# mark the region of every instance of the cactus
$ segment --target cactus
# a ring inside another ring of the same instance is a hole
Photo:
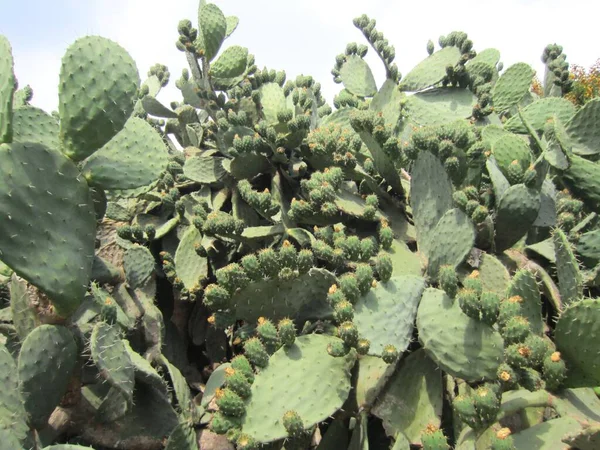
[[[383,432],[374,428],[381,418],[388,448],[550,448],[560,442],[591,449],[597,440],[599,367],[597,341],[599,274],[598,100],[576,107],[564,97],[572,87],[564,49],[554,44],[544,48],[544,88],[533,82],[533,68],[522,62],[503,70],[498,49],[478,49],[464,32],[454,31],[426,43],[427,57],[402,77],[395,62],[395,48],[366,14],[352,21],[367,42],[352,42],[336,57],[331,76],[341,86],[330,107],[314,77],[259,67],[248,48],[228,43],[240,20],[201,0],[196,20],[180,20],[176,45],[190,65],[173,82],[182,96],[167,105],[156,98],[173,76],[165,65],[154,64],[143,81],[130,55],[115,42],[87,35],[69,46],[61,64],[58,112],[51,115],[32,105],[32,87],[18,88],[9,42],[0,36],[0,361],[3,376],[0,400],[0,434],[9,448],[198,449],[207,436],[239,449],[267,447],[306,449],[319,431],[323,436],[318,448],[361,448]],[[370,50],[382,61],[386,79],[380,84],[367,56]],[[533,414],[550,407],[554,414],[541,420]]]

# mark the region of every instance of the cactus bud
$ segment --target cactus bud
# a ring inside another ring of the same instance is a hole
[[[356,276],[360,293],[363,295],[367,294],[371,288],[372,283],[373,279],[373,271],[369,264],[358,264],[356,270]]]
[[[392,261],[389,255],[385,254],[380,254],[376,261],[376,268],[379,278],[383,282],[387,282],[391,278],[393,267]]]
[[[399,354],[398,355],[398,351],[395,346],[391,345],[386,345],[383,350],[382,353],[382,358],[385,363],[390,364],[394,363],[397,359]]]
[[[273,354],[280,346],[280,342],[277,330],[274,324],[269,320],[261,316],[258,320],[258,324],[256,330],[258,336],[264,345],[266,350],[269,354]]]
[[[230,389],[228,387],[224,389],[217,389],[216,394],[215,392],[216,403],[222,413],[227,416],[236,417],[240,417],[244,415],[245,411],[245,404],[241,397]]]
[[[255,338],[251,338],[244,343],[244,349],[246,357],[251,363],[258,367],[264,368],[268,365],[269,355],[266,350],[264,345],[262,343],[258,338],[254,337]]]
[[[292,410],[293,411],[287,411],[283,416],[283,424],[285,428],[288,433],[289,437],[301,437],[304,433],[304,426],[302,420],[297,412]]]
[[[440,267],[438,275],[439,284],[440,288],[446,292],[450,298],[454,298],[456,296],[458,289],[458,280],[454,266],[450,265],[445,265]]]
[[[249,383],[253,383],[254,379],[254,372],[247,358],[243,355],[236,355],[230,362],[232,368],[238,372],[243,374],[247,379]]]
[[[367,355],[370,349],[370,341],[367,339],[362,338],[364,339],[359,339],[356,348],[358,354],[361,355]]]
[[[229,292],[224,288],[218,285],[214,284],[209,284],[204,291],[204,298],[203,303],[209,310],[214,311],[227,308],[229,302],[230,296]]]
[[[281,341],[286,347],[290,347],[294,344],[296,336],[296,330],[293,321],[288,318],[283,318],[278,324],[278,330]]]

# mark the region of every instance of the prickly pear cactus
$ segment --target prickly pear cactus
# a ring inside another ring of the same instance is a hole
[[[31,105],[33,88],[18,86],[9,39],[0,36],[0,439],[5,448],[160,450],[237,449],[430,449],[489,450],[553,448],[560,442],[587,450],[598,447],[600,356],[597,333],[600,327],[600,154],[598,98],[576,107],[568,95],[573,86],[564,49],[553,43],[542,51],[545,74],[540,84],[530,64],[522,61],[504,69],[499,49],[479,49],[464,31],[452,31],[423,45],[423,60],[403,76],[398,70],[395,48],[366,14],[352,21],[366,42],[351,42],[333,59],[332,80],[341,87],[330,106],[313,76],[301,74],[290,80],[282,69],[259,68],[248,47],[228,44],[240,21],[216,5],[200,0],[196,20],[180,20],[175,45],[189,65],[173,81],[181,96],[167,104],[158,99],[173,75],[159,62],[142,79],[132,58],[119,44],[99,36],[83,36],[68,47],[61,63],[58,112],[50,114]],[[378,80],[368,52],[383,64],[385,79]]]

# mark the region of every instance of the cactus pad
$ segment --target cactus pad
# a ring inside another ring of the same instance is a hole
[[[506,110],[518,104],[528,92],[535,72],[528,64],[522,63],[517,63],[505,70],[494,86],[492,93],[494,107],[496,111],[501,112]]]
[[[368,64],[359,55],[349,55],[340,70],[340,75],[345,88],[352,93],[361,97],[371,97],[377,93],[377,86],[374,77]]]
[[[13,435],[20,440],[24,439],[29,431],[29,427],[27,423],[27,415],[24,407],[23,400],[19,387],[18,369],[14,359],[4,345],[0,344],[0,372],[2,375],[0,385],[0,430],[11,430]]]
[[[153,255],[146,247],[139,245],[134,245],[126,250],[123,259],[123,266],[128,284],[133,289],[140,287],[142,287],[148,283],[154,272],[155,261]]]
[[[403,78],[399,86],[401,90],[408,91],[418,91],[434,85],[441,81],[446,75],[446,66],[454,66],[459,62],[461,55],[460,50],[454,46],[449,46],[441,49],[422,61],[407,74]]]
[[[18,371],[25,408],[29,416],[29,420],[35,428],[44,426],[50,415],[66,392],[72,372],[78,359],[78,350],[72,333],[66,327],[51,325],[41,325],[33,330],[27,337],[23,343],[18,361]]]
[[[495,378],[497,369],[503,359],[503,352],[504,342],[499,333],[484,323],[470,318],[463,313],[458,303],[451,300],[444,291],[432,288],[427,288],[424,293],[417,314],[417,326],[419,330],[419,339],[428,355],[443,369],[454,376],[470,381],[474,381]]]
[[[82,172],[90,184],[105,189],[133,189],[148,185],[156,180],[167,167],[168,159],[167,148],[160,135],[146,120],[135,117],[128,120],[123,129],[99,150],[85,161]]]
[[[217,54],[226,36],[227,30],[227,21],[223,13],[218,6],[212,3],[208,3],[200,2],[198,13],[198,19],[199,31],[197,47],[199,51],[203,52],[203,56],[210,62]]]
[[[546,97],[538,100],[526,106],[521,112],[526,121],[529,123],[534,130],[543,130],[545,124],[547,120],[555,116],[563,123],[567,123],[575,114],[576,109],[574,104],[569,100],[559,97]],[[504,125],[504,129],[511,132],[525,134],[528,132],[519,115],[515,115],[508,120]]]
[[[60,74],[59,93],[60,136],[63,143],[63,150],[67,156],[76,161],[83,160],[103,146],[119,132],[133,111],[135,101],[140,82],[137,66],[129,54],[118,44],[108,39],[96,36],[87,36],[76,41],[68,48],[63,58]]]
[[[507,189],[500,200],[498,207],[496,221],[496,235],[495,239],[496,251],[500,252],[509,248],[519,241],[525,234],[536,220],[541,204],[541,200],[539,192],[522,184],[516,184]]]
[[[567,386],[575,387],[582,386],[595,386],[600,384],[600,350],[598,346],[600,327],[600,299],[585,299],[572,304],[563,311],[558,320],[555,331],[555,338],[557,347],[566,363],[568,372]]]
[[[12,50],[9,42],[6,37],[0,34],[0,143],[8,143],[12,141],[12,119],[13,95],[16,89],[16,81],[14,73],[14,64],[12,54]]]
[[[437,365],[429,358],[424,350],[417,350],[403,360],[398,371],[394,372],[386,387],[373,409],[373,414],[382,419],[384,428],[389,436],[394,436],[401,433],[407,437],[412,444],[420,444],[421,431],[430,424],[440,426],[443,401],[443,392],[442,375]]]
[[[573,145],[573,153],[580,155],[595,155],[600,153],[600,146],[598,142],[600,138],[600,134],[597,125],[600,120],[600,98],[594,98],[586,103],[572,118],[566,125],[567,132],[569,135],[570,140]]]
[[[271,356],[268,366],[256,375],[252,388],[252,394],[246,405],[246,413],[243,419],[242,431],[263,444],[287,437],[287,432],[282,423],[282,417],[289,410],[295,410],[303,420],[305,427],[309,427],[324,420],[338,410],[347,399],[350,389],[350,371],[355,362],[356,354],[352,349],[346,356],[336,357],[330,356],[327,350],[328,344],[339,339],[323,335],[312,335],[298,336],[294,345],[288,348],[283,347]],[[311,395],[306,395],[308,387]]]
[[[393,345],[401,352],[407,348],[411,340],[418,304],[425,286],[424,278],[413,276],[394,276],[388,281],[379,283],[364,296],[359,299],[355,306],[354,322],[358,329],[360,336],[370,341],[370,347],[369,354],[381,356],[384,347],[389,344]]]
[[[74,311],[82,300],[90,277],[93,262],[96,221],[88,186],[80,177],[76,165],[57,151],[48,149],[38,144],[20,144],[0,145],[0,246],[0,255],[2,260],[28,281],[41,289],[51,298],[58,313],[67,315]],[[66,232],[70,238],[64,238]]]
[[[23,143],[28,142],[41,144],[48,148],[56,150],[60,150],[59,132],[59,125],[55,118],[38,108],[30,106],[24,106],[13,111],[13,141]]]

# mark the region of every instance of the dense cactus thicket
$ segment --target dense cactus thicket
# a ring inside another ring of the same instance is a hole
[[[546,69],[542,84],[534,85],[534,69],[522,62],[503,69],[498,49],[477,49],[465,33],[455,31],[425,44],[423,61],[405,75],[398,72],[395,50],[371,18],[363,15],[353,22],[366,41],[351,44],[333,59],[332,76],[341,88],[330,107],[322,96],[320,84],[306,74],[287,80],[285,72],[258,68],[247,48],[225,44],[239,20],[201,0],[196,23],[180,21],[177,46],[190,65],[175,82],[183,98],[165,106],[155,98],[172,76],[164,65],[154,65],[143,82],[130,55],[116,43],[98,36],[81,37],[67,49],[61,64],[58,111],[49,114],[31,105],[32,88],[17,89],[10,44],[0,35],[0,449],[48,449],[195,450],[199,449],[440,450],[600,448],[600,164],[600,98],[578,107],[565,98],[573,86],[561,46],[549,45],[542,54]],[[364,57],[371,50],[385,66],[386,79],[378,85]]]

